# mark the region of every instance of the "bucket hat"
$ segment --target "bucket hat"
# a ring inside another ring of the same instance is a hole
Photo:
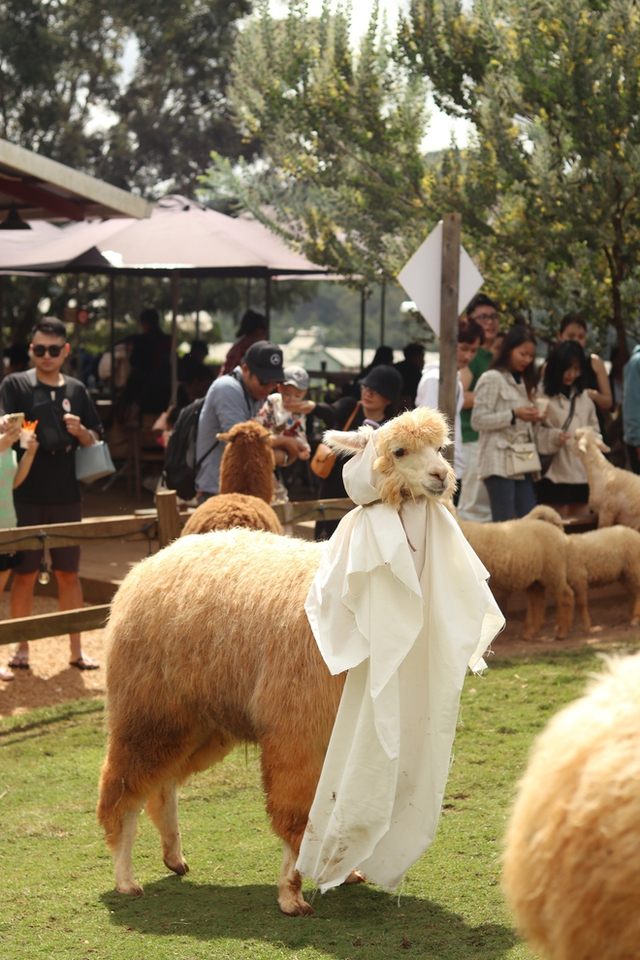
[[[400,399],[403,381],[400,373],[393,367],[386,365],[375,366],[360,383],[361,386],[368,387],[378,393],[385,398],[392,404],[397,404]]]

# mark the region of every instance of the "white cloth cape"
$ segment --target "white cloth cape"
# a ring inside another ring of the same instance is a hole
[[[297,863],[301,875],[311,877],[323,891],[343,882],[354,868],[382,887],[392,891],[433,840],[445,789],[461,691],[467,666],[483,668],[482,655],[505,622],[486,584],[489,575],[461,533],[456,521],[442,504],[426,499],[404,505],[401,512],[379,502],[372,467],[376,454],[373,436],[364,450],[345,465],[343,477],[348,494],[360,505],[343,519],[325,549],[321,565],[309,591],[305,609],[321,653],[332,675],[349,671]]]

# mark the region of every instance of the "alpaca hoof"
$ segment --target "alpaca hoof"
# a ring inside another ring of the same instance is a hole
[[[187,862],[181,858],[172,863],[168,859],[164,859],[163,861],[166,867],[178,875],[184,876],[189,872],[189,868]]]
[[[299,899],[286,901],[282,899],[279,902],[280,909],[285,915],[292,916],[309,916],[314,914],[314,910],[311,905],[307,903],[304,899],[300,898]]]
[[[144,896],[144,891],[142,887],[133,880],[129,881],[120,881],[116,883],[116,890],[120,893],[132,896],[140,897]]]
[[[348,876],[345,880],[343,884],[351,884],[366,883],[366,878],[359,870],[353,870]]]

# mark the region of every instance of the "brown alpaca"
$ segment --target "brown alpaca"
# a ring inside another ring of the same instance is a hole
[[[183,528],[182,536],[240,527],[282,534],[282,528],[277,516],[270,506],[273,494],[273,473],[275,465],[273,453],[269,444],[269,431],[255,421],[248,421],[236,425],[227,433],[218,434],[218,439],[227,443],[221,462],[219,495],[208,499],[196,509]]]
[[[138,815],[143,806],[160,832],[164,862],[174,873],[185,874],[188,868],[182,854],[177,812],[177,788],[188,776],[221,760],[238,742],[260,743],[263,781],[272,828],[284,841],[284,857],[278,889],[280,909],[291,916],[314,912],[301,895],[301,877],[294,868],[344,685],[344,675],[331,676],[319,653],[303,607],[322,555],[322,545],[248,530],[236,530],[182,538],[132,569],[114,598],[107,633],[109,648],[107,659],[108,751],[102,770],[98,816],[114,856],[116,888],[123,893],[142,894],[133,874],[132,849]],[[447,441],[447,426],[439,413],[424,408],[404,414],[380,429],[379,484],[394,501],[410,496],[440,498],[448,494],[453,472],[437,450]],[[342,450],[362,447],[362,434],[337,433]]]

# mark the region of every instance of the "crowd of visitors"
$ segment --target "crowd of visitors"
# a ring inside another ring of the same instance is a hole
[[[601,357],[586,352],[587,325],[583,317],[570,313],[561,322],[558,340],[539,371],[536,364],[536,338],[531,329],[521,323],[501,330],[497,304],[483,293],[473,298],[458,326],[457,391],[453,457],[457,486],[455,500],[461,520],[502,521],[526,515],[536,503],[552,504],[564,517],[588,512],[589,487],[582,464],[570,442],[577,428],[590,426],[600,441],[620,410],[627,461],[634,472],[640,472],[640,345],[625,366],[621,351],[613,350],[609,374]],[[302,366],[284,366],[281,347],[267,339],[266,318],[250,309],[244,315],[234,343],[216,380],[206,360],[207,344],[195,339],[189,354],[178,362],[178,397],[171,414],[171,338],[161,330],[158,312],[149,308],[141,313],[141,333],[118,344],[114,374],[122,402],[140,416],[161,414],[165,442],[180,407],[199,401],[195,488],[199,504],[217,493],[224,444],[216,436],[247,420],[255,419],[266,427],[278,469],[311,459],[317,434],[311,417],[324,427],[345,431],[369,424],[375,428],[403,410],[419,406],[438,407],[439,362],[424,364],[424,345],[408,343],[402,361],[395,363],[392,349],[384,345],[336,401],[309,400],[310,375]],[[70,351],[63,322],[46,316],[34,327],[29,348],[10,348],[10,366],[0,388],[0,525],[7,527],[81,520],[81,496],[73,465],[76,447],[93,444],[104,432],[86,385],[61,371]],[[43,550],[0,555],[0,589],[13,569],[11,607],[13,616],[31,615],[34,584],[43,563]],[[51,549],[51,565],[58,582],[61,610],[82,606],[82,594],[78,575],[79,547]],[[343,459],[332,459],[324,472],[313,469],[320,478],[316,494],[321,499],[346,497],[342,476]],[[83,654],[79,634],[70,636],[70,663],[80,669],[94,669],[99,665]],[[40,422],[29,442],[17,446],[21,418]],[[12,668],[28,668],[28,643],[20,644],[9,662]],[[316,539],[330,537],[339,521],[317,522]],[[99,376],[112,377],[110,352],[100,360]],[[13,675],[1,667],[0,680],[11,680]]]

